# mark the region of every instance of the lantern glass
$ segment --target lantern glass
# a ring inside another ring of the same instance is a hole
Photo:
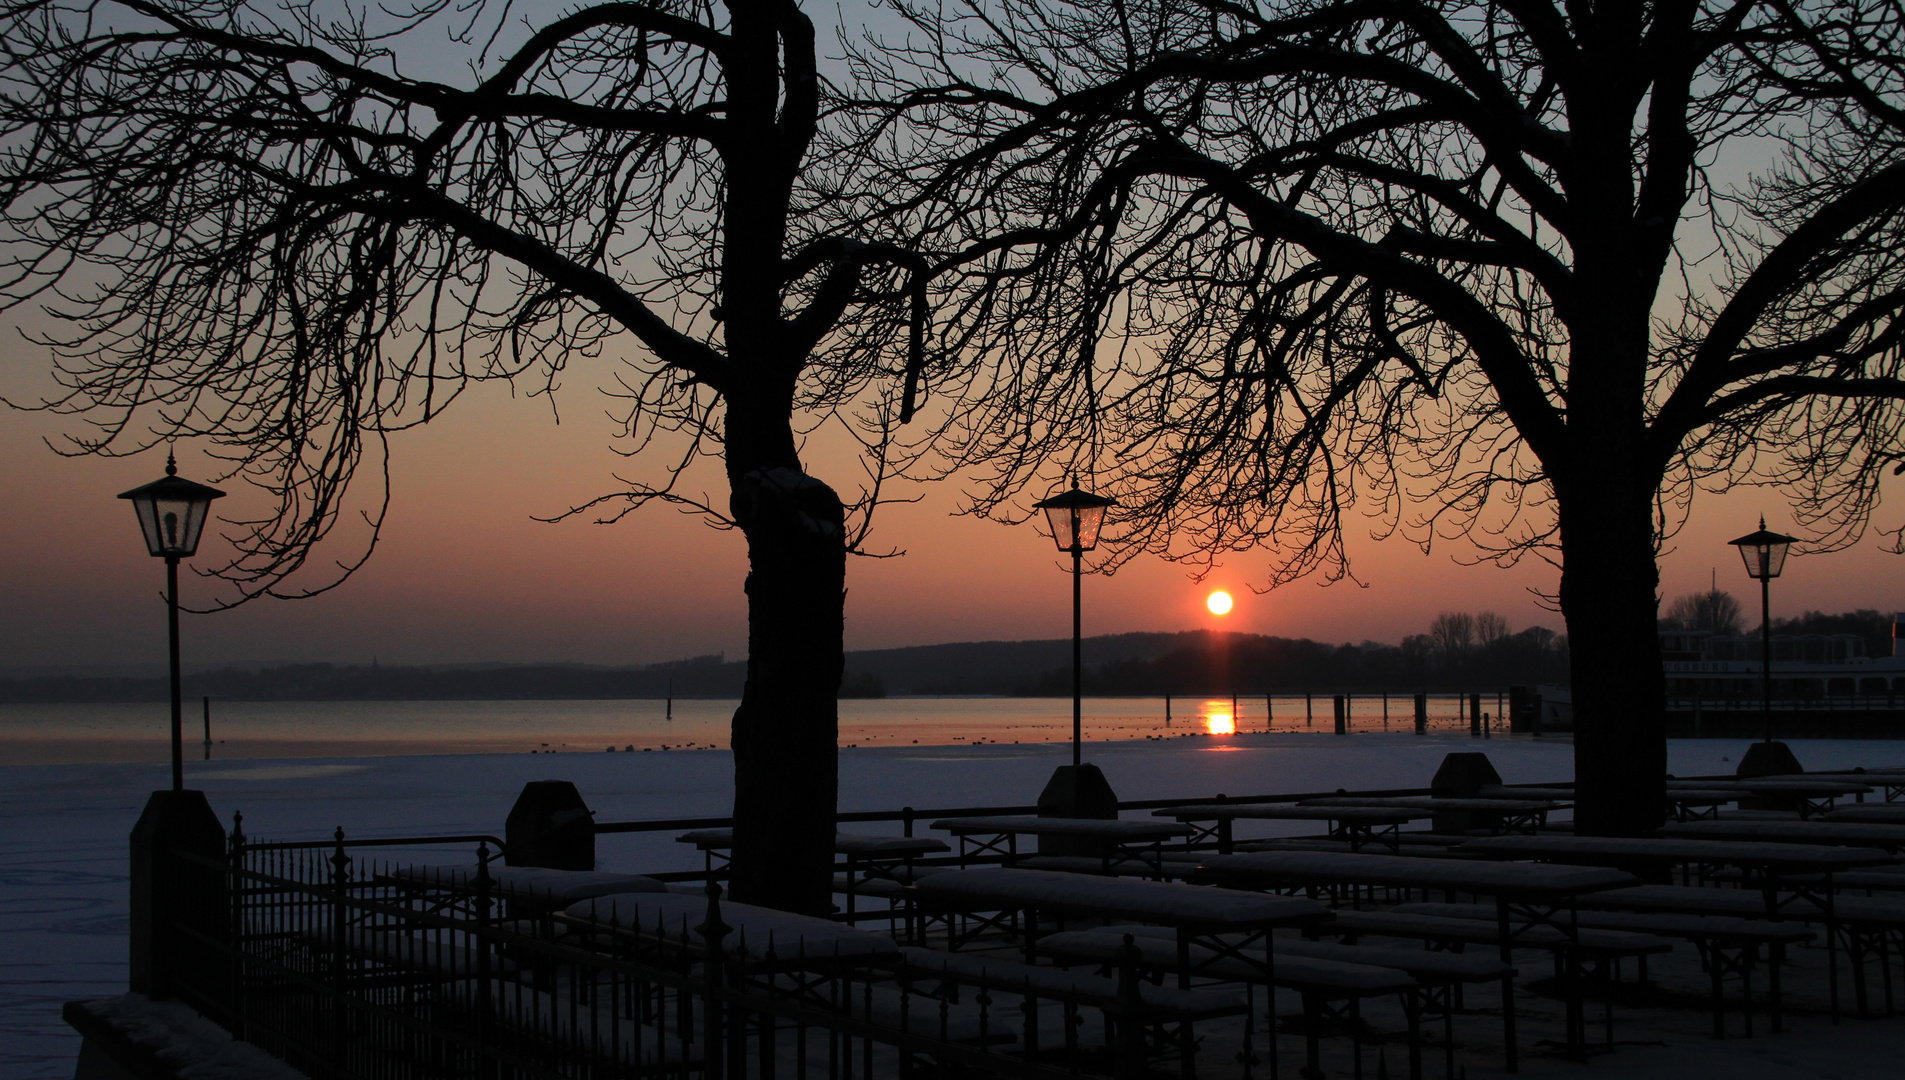
[[[1065,552],[1081,552],[1093,550],[1098,543],[1107,508],[1116,504],[1114,500],[1086,492],[1074,487],[1068,491],[1035,505],[1046,514],[1052,537],[1059,550]]]
[[[188,558],[195,554],[213,500],[224,495],[222,491],[169,475],[163,479],[119,495],[132,503],[149,552],[153,557]]]
[[[1753,533],[1729,542],[1739,549],[1749,577],[1758,580],[1768,580],[1780,576],[1791,545],[1796,542],[1796,538],[1766,530],[1762,521],[1762,527]]]
[[[1075,507],[1047,507],[1046,513],[1053,537],[1060,551],[1092,551],[1097,544],[1105,515],[1105,507]]]

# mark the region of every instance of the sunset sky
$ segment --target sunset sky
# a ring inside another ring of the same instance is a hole
[[[474,391],[429,428],[397,436],[393,446],[393,503],[380,550],[352,580],[318,599],[265,602],[185,620],[186,663],[550,661],[633,664],[745,649],[744,541],[665,507],[653,507],[612,526],[536,521],[619,487],[614,477],[644,468],[613,453],[607,400],[596,390],[612,380],[611,357],[565,375],[559,426],[548,403],[492,385]],[[129,507],[114,495],[162,475],[163,451],[125,460],[61,459],[42,443],[74,422],[0,409],[0,502],[9,513],[0,537],[1,670],[164,664],[163,564],[145,555]],[[1533,591],[1553,591],[1557,572],[1538,560],[1498,569],[1461,541],[1440,542],[1428,555],[1403,538],[1375,544],[1362,527],[1349,538],[1359,584],[1301,582],[1258,596],[1267,571],[1262,556],[1236,555],[1200,584],[1184,568],[1146,557],[1084,585],[1084,627],[1088,634],[1215,627],[1328,641],[1398,641],[1446,610],[1500,612],[1515,630],[1535,623],[1564,630],[1559,614],[1541,608]],[[904,558],[850,560],[846,646],[853,649],[973,640],[1064,637],[1070,630],[1069,581],[1051,542],[1030,524],[1011,527],[953,516],[959,490],[951,483],[920,489],[921,502],[884,508],[872,546],[905,549]],[[1762,513],[1771,528],[1796,531],[1779,491],[1750,489],[1702,500],[1662,561],[1664,598],[1707,588],[1711,570],[1756,619],[1758,597],[1727,540],[1752,530]],[[1773,590],[1774,613],[1905,608],[1905,558],[1884,553],[1874,533],[1853,551],[1792,559]],[[45,351],[22,341],[12,327],[30,311],[0,319],[0,395],[28,401],[47,389]],[[820,453],[809,470],[849,495],[859,472]],[[813,11],[824,25],[839,17],[856,30],[867,9],[854,2]],[[196,447],[180,447],[181,474],[216,481]],[[186,575],[184,602],[204,605],[216,586]],[[1214,588],[1236,598],[1228,615],[1212,615],[1204,601]],[[1881,509],[1881,525],[1896,527],[1905,517],[1896,500]],[[212,538],[196,564],[214,566],[222,546]],[[243,510],[235,488],[220,510]]]
[[[646,663],[706,653],[746,651],[742,538],[657,506],[612,526],[534,521],[617,487],[613,476],[634,466],[613,454],[598,370],[569,377],[557,425],[548,404],[487,386],[459,403],[439,422],[394,440],[393,506],[382,547],[351,581],[323,597],[295,602],[265,601],[184,621],[186,663],[574,661],[607,664]],[[162,453],[115,461],[58,459],[40,440],[62,429],[46,416],[0,413],[0,498],[14,524],[0,532],[6,670],[164,663],[163,565],[143,552],[130,509],[114,495],[162,475]],[[1266,576],[1262,557],[1236,556],[1200,585],[1181,568],[1149,557],[1084,585],[1086,634],[1216,627],[1329,641],[1397,641],[1445,610],[1499,611],[1516,630],[1535,623],[1563,630],[1559,615],[1541,609],[1529,589],[1553,590],[1556,573],[1536,560],[1510,570],[1461,564],[1475,553],[1457,541],[1425,554],[1401,539],[1377,544],[1358,534],[1352,546],[1364,587],[1303,582],[1260,596],[1250,590]],[[951,516],[958,490],[946,484],[923,488],[923,502],[884,508],[874,544],[906,549],[904,558],[850,561],[846,644],[853,649],[973,640],[1065,637],[1069,632],[1069,582],[1051,542],[1029,525],[1013,528]],[[1710,571],[1753,612],[1758,602],[1728,539],[1752,530],[1761,511],[1775,530],[1792,524],[1777,492],[1751,490],[1704,501],[1663,562],[1665,597],[1707,587]],[[1792,560],[1773,590],[1774,613],[1905,608],[1904,560],[1882,552],[1875,536],[1853,552]],[[0,389],[18,396],[45,366],[38,349],[9,341]],[[191,448],[181,447],[181,474],[209,481],[210,470]],[[856,474],[828,462],[809,465],[824,479],[849,489]],[[1237,599],[1227,616],[1211,615],[1204,599],[1220,587]],[[184,602],[205,602],[214,585],[187,577]],[[207,566],[220,544],[209,540],[198,562]]]

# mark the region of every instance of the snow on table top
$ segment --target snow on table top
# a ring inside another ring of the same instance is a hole
[[[772,949],[778,959],[790,961],[799,956],[818,958],[878,959],[899,957],[898,946],[890,938],[824,919],[745,904],[722,901],[719,906],[720,918],[734,930],[722,943],[733,954],[759,959]],[[697,928],[705,923],[709,908],[706,897],[664,893],[640,893],[597,898],[573,904],[563,913],[570,917],[701,944],[705,941]]]
[[[1571,788],[1551,787],[1512,787],[1504,785],[1483,785],[1476,793],[1477,797],[1487,799],[1515,799],[1572,802],[1575,798],[1575,793]]]
[[[1794,844],[1867,845],[1878,847],[1896,847],[1905,844],[1905,825],[1836,821],[1703,820],[1665,824],[1659,831],[1663,836],[1704,839],[1727,842],[1750,841],[1770,841]]]
[[[1121,840],[1152,840],[1191,835],[1193,830],[1185,825],[1154,821],[1107,819],[1083,819],[1018,815],[1002,815],[943,819],[933,822],[931,827],[956,834],[1044,834],[1082,836]]]
[[[1646,859],[1679,862],[1708,862],[1736,866],[1756,866],[1819,871],[1885,864],[1898,861],[1874,850],[1787,843],[1668,837],[1660,838],[1618,838],[1543,835],[1483,837],[1467,841],[1457,850],[1497,858]],[[1742,824],[1759,825],[1768,823],[1752,822]]]
[[[665,887],[661,882],[646,876],[597,871],[580,871],[494,865],[488,868],[498,896],[521,897],[565,905],[590,898],[618,893],[663,892]],[[475,869],[468,865],[431,865],[423,864],[394,868],[386,872],[389,877],[415,885],[463,890],[474,888]]]
[[[971,902],[1029,907],[1044,911],[1154,922],[1196,929],[1251,929],[1277,925],[1294,925],[1327,918],[1325,907],[1307,899],[1268,896],[1175,883],[1155,882],[1051,871],[1004,868],[986,868],[939,874],[922,879],[917,886],[919,893],[940,897],[955,897]]]
[[[1522,800],[1503,798],[1462,798],[1419,796],[1377,797],[1332,796],[1305,800],[1301,805],[1331,807],[1387,807],[1408,808],[1435,811],[1474,811],[1508,813],[1553,811],[1565,808],[1565,804],[1543,800]]]
[[[1181,821],[1238,818],[1273,820],[1336,821],[1365,824],[1401,824],[1431,816],[1433,812],[1404,808],[1350,806],[1334,807],[1250,804],[1196,804],[1155,810],[1153,816],[1169,816]]]
[[[833,847],[834,853],[876,857],[896,857],[949,851],[949,846],[937,838],[873,835],[836,832]],[[676,837],[677,841],[692,844],[702,850],[727,850],[733,847],[734,830],[729,828],[691,830]]]
[[[1269,881],[1321,885],[1371,885],[1453,890],[1500,896],[1559,899],[1581,893],[1637,884],[1637,877],[1612,869],[1544,864],[1485,863],[1395,855],[1318,852],[1257,852],[1206,857],[1198,872],[1241,881]]]
[[[1815,818],[1829,823],[1850,822],[1856,823],[1905,824],[1905,804],[1890,803],[1873,805],[1861,804],[1837,808]]]
[[[1814,795],[1846,795],[1870,793],[1873,789],[1869,784],[1839,779],[1832,779],[1802,776],[1772,776],[1734,781],[1733,785],[1755,793],[1784,793]]]

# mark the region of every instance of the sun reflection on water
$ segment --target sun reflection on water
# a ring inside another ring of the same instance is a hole
[[[1204,716],[1204,723],[1208,734],[1215,735],[1234,735],[1236,730],[1234,717],[1230,712],[1207,711]]]

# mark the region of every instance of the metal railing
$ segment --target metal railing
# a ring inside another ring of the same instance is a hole
[[[1252,1070],[1253,1019],[1191,1036],[1191,1018],[1143,1003],[1134,953],[1084,990],[1035,986],[1030,973],[979,975],[911,966],[898,945],[853,956],[799,934],[750,942],[725,923],[719,886],[710,880],[701,895],[622,894],[569,910],[501,885],[492,869],[503,845],[492,835],[349,838],[340,827],[327,841],[264,842],[245,837],[237,817],[223,853],[166,848],[168,880],[190,881],[194,903],[174,906],[156,928],[170,938],[167,992],[316,1080],[389,1080],[665,1077],[710,1080],[850,1080],[894,1076],[1139,1077],[1161,1060],[1190,1076],[1198,1053]],[[899,823],[910,836],[919,820],[1037,811],[1032,806],[851,812],[841,823]],[[390,849],[434,849],[460,853],[467,871],[448,880],[419,880]],[[598,835],[728,826],[727,818],[600,822]],[[1214,801],[1207,797],[1124,801],[1121,811]],[[1237,796],[1233,803],[1279,803],[1338,791]],[[1357,794],[1414,796],[1428,790],[1410,787]],[[902,939],[915,920],[895,919],[894,932]],[[698,872],[655,876],[706,879]]]

